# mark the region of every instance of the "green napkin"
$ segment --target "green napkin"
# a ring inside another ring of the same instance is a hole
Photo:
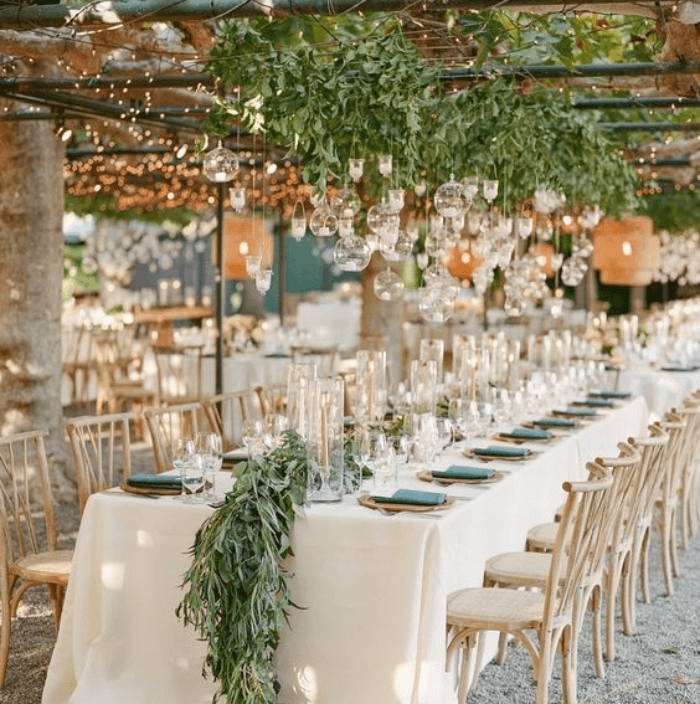
[[[495,470],[488,468],[461,466],[452,465],[445,470],[433,470],[430,472],[433,478],[444,479],[463,479],[470,480],[491,479],[495,474]]]
[[[614,390],[600,390],[602,391],[592,392],[589,395],[592,397],[607,399],[627,399],[632,396],[631,392],[620,391]]]
[[[537,425],[543,427],[560,427],[567,428],[576,427],[576,421],[572,419],[560,418],[544,418],[533,421],[534,425]]]
[[[231,462],[247,460],[248,458],[248,452],[246,448],[236,448],[223,454],[222,458],[224,462]]]
[[[573,416],[580,416],[584,417],[589,416],[593,416],[597,415],[597,410],[590,408],[583,408],[569,407],[562,411],[555,411],[556,413],[560,413]]]
[[[139,488],[175,489],[179,490],[183,487],[180,478],[170,475],[134,474],[127,479],[127,484]]]
[[[579,401],[575,401],[573,405],[580,406],[609,408],[613,408],[615,404],[611,400],[603,399],[592,398]]]
[[[519,428],[515,428],[508,432],[504,432],[500,434],[504,437],[527,440],[527,439],[534,440],[544,440],[549,439],[553,436],[549,431],[540,429]]]
[[[527,448],[516,448],[496,446],[489,446],[485,448],[474,448],[473,452],[477,455],[482,456],[519,457],[524,457],[531,454],[531,450]]]
[[[441,493],[404,489],[397,489],[391,497],[375,496],[370,496],[373,500],[379,503],[404,504],[430,506],[435,506],[443,504],[446,499],[446,494]]]
[[[673,372],[693,372],[698,370],[698,367],[694,365],[686,365],[688,366],[680,365],[667,365],[662,367],[662,371]]]

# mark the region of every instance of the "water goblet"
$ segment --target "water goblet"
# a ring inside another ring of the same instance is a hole
[[[202,431],[197,434],[196,443],[196,450],[202,459],[205,477],[204,488],[204,494],[207,499],[212,499],[216,494],[216,473],[221,469],[223,457],[222,454],[222,441],[220,435],[214,432]]]
[[[254,456],[263,454],[264,448],[264,443],[263,439],[264,433],[264,428],[262,420],[244,420],[242,428],[242,441],[248,452],[248,458],[253,460]]]
[[[387,442],[385,434],[381,431],[373,430],[363,430],[360,435],[359,444],[359,451],[358,458],[362,467],[366,466],[372,471],[373,477],[377,471],[381,471],[380,464],[385,460],[387,453]]]

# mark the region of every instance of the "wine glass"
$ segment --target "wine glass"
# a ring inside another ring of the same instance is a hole
[[[436,431],[436,436],[438,452],[439,453],[443,451],[451,444],[453,436],[453,428],[451,418],[440,417],[435,419]]]
[[[197,434],[196,443],[196,451],[201,457],[204,469],[205,479],[205,497],[210,500],[216,493],[215,484],[216,486],[215,478],[222,465],[222,443],[220,435],[214,432],[202,431]]]
[[[262,420],[244,420],[242,428],[242,441],[247,450],[249,459],[252,459],[256,453],[261,455],[264,448],[263,435],[264,437],[264,428]]]
[[[366,466],[372,471],[373,477],[380,469],[379,465],[385,460],[387,453],[387,440],[385,435],[382,431],[374,430],[364,430],[360,433],[358,458],[362,467]]]
[[[201,457],[197,454],[194,440],[190,438],[179,438],[175,443],[175,449],[173,455],[173,464],[175,468],[179,470],[182,484],[182,499],[184,503],[199,503],[198,499],[193,495],[204,485],[204,470]]]

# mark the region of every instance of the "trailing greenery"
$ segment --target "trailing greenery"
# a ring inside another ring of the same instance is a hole
[[[637,213],[651,217],[654,222],[655,231],[665,230],[671,233],[681,233],[690,229],[697,229],[700,218],[700,192],[696,190],[682,190],[678,192],[656,194],[645,197],[641,202]]]
[[[198,531],[192,551],[192,563],[184,578],[185,594],[176,612],[185,624],[193,625],[199,636],[209,643],[204,667],[220,685],[215,701],[222,699],[229,704],[269,704],[277,701],[279,686],[273,667],[273,659],[284,623],[292,603],[287,582],[288,576],[281,563],[291,552],[290,537],[295,517],[295,508],[306,502],[308,465],[306,446],[297,433],[288,431],[282,445],[266,457],[250,460],[237,467],[237,480],[232,490]]]
[[[72,196],[66,192],[64,208],[66,212],[71,212],[79,216],[93,215],[97,220],[106,218],[114,220],[137,220],[157,224],[165,222],[171,222],[183,226],[187,224],[194,219],[200,217],[198,213],[181,207],[175,208],[168,208],[166,204],[159,202],[154,203],[154,209],[150,210],[135,208],[128,210],[120,210],[115,198],[107,194],[96,194],[88,196]]]
[[[378,201],[386,187],[373,160],[385,152],[394,156],[393,187],[408,187],[428,179],[431,190],[454,174],[459,179],[471,174],[500,179],[504,186],[504,205],[529,196],[542,183],[564,193],[571,204],[600,204],[607,212],[618,215],[633,204],[637,178],[613,139],[596,126],[597,117],[573,109],[566,95],[539,87],[524,95],[512,80],[502,78],[485,82],[472,89],[453,96],[439,79],[439,65],[426,63],[396,22],[368,22],[353,26],[356,39],[310,43],[301,30],[290,43],[276,22],[264,19],[226,22],[220,44],[210,53],[207,70],[235,95],[240,90],[241,101],[220,102],[206,129],[224,135],[236,121],[242,128],[264,136],[268,143],[285,147],[302,162],[304,179],[320,188],[330,179],[345,182],[349,157],[365,157],[364,191]],[[296,26],[304,26],[301,18],[294,18]]]

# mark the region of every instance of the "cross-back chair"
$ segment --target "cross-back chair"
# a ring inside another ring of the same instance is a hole
[[[260,410],[263,418],[267,418],[271,414],[279,414],[284,412],[286,404],[286,398],[287,388],[286,384],[277,384],[275,385],[259,385],[254,388],[255,393],[257,397]]]
[[[58,550],[47,459],[44,442],[49,432],[40,430],[22,433],[0,438],[0,600],[2,611],[0,626],[0,688],[4,688],[10,644],[12,619],[20,599],[28,587],[46,583],[53,605],[55,622],[58,629],[63,602],[64,591],[69,579],[72,550]]]
[[[203,363],[203,344],[174,346],[154,345],[152,349],[156,360],[158,384],[158,397],[160,405],[177,405],[201,401]]]
[[[559,652],[561,659],[563,701],[567,704],[576,704],[576,665],[574,657],[575,606],[582,579],[590,569],[590,562],[606,525],[599,517],[604,512],[609,490],[614,480],[604,468],[594,463],[588,466],[592,477],[588,482],[564,483],[567,498],[557,530],[555,544],[550,559],[544,591],[526,591],[488,587],[462,590],[449,596],[447,607],[447,623],[449,630],[447,656],[449,664],[461,650],[459,671],[458,702],[464,703],[472,682],[471,672],[473,651],[478,646],[479,634],[484,631],[495,631],[512,635],[524,646],[531,660],[537,682],[536,704],[547,704],[554,659]]]
[[[91,494],[116,486],[131,475],[130,421],[134,421],[132,412],[99,416],[86,416],[70,419],[66,424],[76,473],[80,513],[83,513],[87,500]]]
[[[688,418],[689,424],[686,440],[686,446],[682,465],[683,471],[679,487],[680,533],[682,550],[687,550],[697,528],[697,512],[698,466],[696,461],[700,444],[700,400],[695,397],[691,397],[684,401],[683,405],[678,409],[680,416]]]
[[[202,404],[210,427],[221,435],[223,451],[227,452],[242,445],[242,430],[243,422],[251,419],[254,409],[251,409],[252,402],[256,400],[250,391],[239,391],[220,394],[209,397]]]
[[[187,437],[194,438],[199,430],[208,425],[202,404],[198,402],[161,407],[156,409],[150,409],[145,412],[146,423],[151,437],[156,472],[159,473],[173,469],[173,457],[177,442],[180,438]]]
[[[338,361],[338,350],[337,346],[329,347],[317,347],[309,345],[292,345],[291,350],[293,363],[316,363],[319,376],[331,376],[336,373]]]
[[[64,347],[62,351],[62,363],[61,370],[69,382],[71,404],[87,402],[88,398],[88,389],[91,375],[95,372],[96,364],[92,342],[93,334],[92,325],[82,324],[69,327],[64,337]]]

